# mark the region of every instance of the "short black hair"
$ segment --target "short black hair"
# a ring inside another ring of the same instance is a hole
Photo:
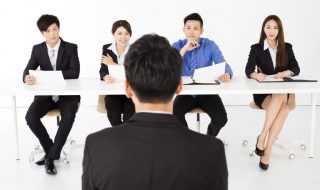
[[[124,20],[119,20],[115,22],[114,22],[112,26],[112,30],[111,31],[113,35],[117,29],[122,26],[123,27],[127,30],[131,37],[132,35],[132,30],[130,25],[128,21]]]
[[[50,25],[55,24],[60,28],[60,24],[59,20],[56,16],[47,14],[42,15],[38,20],[37,23],[38,29],[39,27],[40,32],[43,32],[47,30]]]
[[[198,13],[192,13],[188,15],[184,18],[184,25],[186,25],[186,22],[190,20],[195,20],[200,22],[201,28],[203,28],[203,21],[201,17]]]
[[[179,53],[176,49],[172,48],[168,40],[164,37],[154,34],[147,34],[135,41],[130,47],[125,57],[124,63],[126,78],[129,84],[133,90],[140,102],[147,103],[168,103],[172,98],[178,86],[181,79],[182,69],[182,59]]]

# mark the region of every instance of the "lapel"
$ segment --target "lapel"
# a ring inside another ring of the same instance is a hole
[[[46,70],[45,68],[50,68],[48,69],[53,70],[53,67],[52,67],[48,53],[48,51],[47,46],[45,41],[43,44],[42,42],[41,49],[41,53],[44,58],[43,62],[40,64],[40,67],[41,69]],[[41,64],[43,64],[43,66],[41,66]]]
[[[65,43],[62,39],[61,37],[60,39],[61,41],[58,53],[56,65],[56,70],[61,70],[62,66],[62,59],[65,49]]]
[[[265,65],[266,64],[268,68],[272,69],[272,71],[276,71],[275,70],[272,60],[269,50],[270,49],[263,50],[264,46],[263,48],[263,42],[262,44],[263,56],[265,61]]]

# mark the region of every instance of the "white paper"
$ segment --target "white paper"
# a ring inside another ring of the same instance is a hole
[[[108,65],[109,75],[113,77],[116,80],[125,80],[125,73],[124,66],[122,65],[116,64],[114,65]]]
[[[29,74],[35,77],[36,79],[36,84],[65,84],[65,81],[62,74],[62,71],[51,71],[33,70],[29,70]]]
[[[283,79],[279,79],[273,78],[276,76],[274,75],[267,75],[265,79],[262,81],[269,82],[274,82],[279,81],[283,81]]]
[[[182,79],[183,84],[192,84],[194,82],[192,78],[189,76],[183,76]]]
[[[223,63],[214,64],[211,66],[195,69],[193,79],[198,83],[215,83],[215,80],[217,80],[219,76],[225,73],[225,70],[226,62],[221,62]]]

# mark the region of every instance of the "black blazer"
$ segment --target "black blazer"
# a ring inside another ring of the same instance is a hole
[[[278,73],[280,71],[278,67],[274,68],[271,56],[269,50],[270,49],[263,50],[264,46],[264,44],[263,43],[259,43],[251,46],[251,48],[248,60],[245,71],[248,78],[250,78],[250,74],[254,72],[258,66],[260,69],[264,74],[271,75]],[[300,73],[300,69],[298,63],[295,58],[292,48],[292,45],[288,43],[285,43],[288,56],[288,65],[287,69],[288,69],[294,73],[294,75],[298,75]]]
[[[57,61],[56,66],[56,70],[61,70],[63,75],[64,79],[76,79],[79,77],[80,69],[80,64],[77,49],[77,45],[64,41],[60,38],[61,41],[58,53]],[[31,57],[23,73],[23,80],[24,82],[25,76],[29,74],[29,70],[36,70],[39,66],[41,70],[48,71],[53,70],[48,53],[46,42],[44,42],[33,46]],[[51,98],[51,96],[36,96],[35,99],[42,99]],[[79,101],[80,101],[80,96],[68,96],[73,97]]]
[[[222,142],[215,138],[194,132],[182,126],[174,116],[169,114],[141,113],[137,113],[126,123],[112,128],[108,128],[92,134],[87,137],[85,145],[83,163],[82,190],[130,190],[134,189],[145,190],[201,190],[224,190],[228,189],[228,174],[224,146]]]
[[[118,63],[116,54],[112,51],[113,50],[107,49],[113,44],[109,43],[111,44],[107,44],[103,46],[102,56],[103,55],[107,56],[107,54],[112,57],[113,61],[116,63]],[[104,76],[109,74],[108,67],[108,66],[102,63],[101,62],[101,66],[99,71],[100,75],[100,78],[102,81]]]

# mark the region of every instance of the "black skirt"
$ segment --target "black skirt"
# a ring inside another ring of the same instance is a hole
[[[253,94],[253,98],[255,103],[259,108],[263,109],[262,106],[262,104],[264,100],[268,95],[273,95],[271,94]]]

